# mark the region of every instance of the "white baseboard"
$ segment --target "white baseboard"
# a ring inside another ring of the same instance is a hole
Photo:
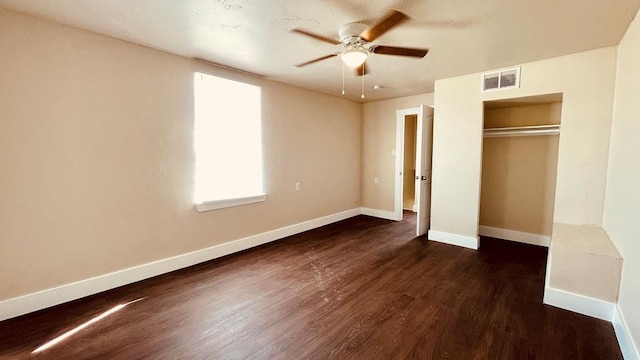
[[[479,228],[479,235],[484,236],[513,241],[540,246],[549,247],[551,239],[551,237],[549,236],[518,231],[498,228],[480,225]]]
[[[611,322],[613,319],[615,303],[605,301],[565,291],[545,286],[543,303],[546,304],[585,315]]]
[[[428,230],[428,239],[431,240],[444,243],[460,246],[476,250],[479,248],[479,241],[477,237],[471,237],[465,236],[449,233],[433,230]]]
[[[613,317],[613,321],[612,321],[616,335],[621,351],[625,360],[640,360],[640,352],[634,341],[632,337],[628,326],[621,310],[617,304],[614,309]]]
[[[365,207],[361,208],[361,214],[374,217],[391,220],[397,221],[399,220],[394,212],[375,209],[369,208],[363,208]]]
[[[622,312],[617,304],[572,293],[548,287],[545,287],[544,298],[544,303],[550,305],[596,318],[607,321],[612,322],[621,351],[625,360],[640,360],[640,353],[633,339],[629,328]]]
[[[49,289],[5,300],[0,301],[0,321],[15,317],[118,287],[221,257],[289,236],[316,228],[359,215],[361,211],[360,207],[266,232],[192,252],[110,273]]]

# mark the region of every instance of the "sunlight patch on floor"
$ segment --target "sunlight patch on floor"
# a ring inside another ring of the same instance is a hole
[[[89,320],[84,323],[45,343],[33,351],[32,354],[38,353],[48,349],[54,346],[77,333],[93,324],[98,322],[103,319],[121,310],[127,306],[145,298],[140,298],[124,304],[120,304]]]

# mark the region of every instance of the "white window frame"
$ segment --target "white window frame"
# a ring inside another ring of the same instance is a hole
[[[249,193],[245,196],[240,196],[228,198],[205,200],[195,199],[195,191],[194,194],[194,201],[197,211],[200,212],[237,206],[254,203],[263,202],[266,200],[266,196],[264,180],[264,167],[262,141],[262,118],[259,119],[260,133],[260,139],[261,171],[262,184],[261,191],[253,193]],[[198,158],[197,139],[198,135],[196,134],[197,128],[197,117],[198,111],[197,106],[196,81],[199,81],[199,77],[208,76],[221,80],[257,87],[261,90],[258,86],[244,82],[228,79],[205,73],[196,71],[194,74],[194,85],[193,89],[194,93],[194,150],[196,153],[196,163]],[[197,187],[198,176],[196,173],[196,185]]]
[[[246,197],[236,198],[217,200],[204,201],[195,204],[198,212],[202,212],[207,211],[225,208],[243,205],[254,203],[263,202],[266,200],[266,192],[258,195]]]

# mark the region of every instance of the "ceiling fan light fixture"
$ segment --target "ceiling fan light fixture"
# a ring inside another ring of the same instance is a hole
[[[368,56],[368,52],[364,49],[360,47],[351,47],[343,52],[341,55],[341,58],[344,64],[352,68],[356,68],[362,65],[366,60]]]

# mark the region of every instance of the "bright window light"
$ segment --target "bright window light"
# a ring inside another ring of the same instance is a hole
[[[264,200],[262,151],[261,108],[261,91],[260,87],[234,81],[196,72],[194,82],[195,119],[194,134],[194,143],[196,156],[195,189],[194,199],[199,211],[231,206]]]

